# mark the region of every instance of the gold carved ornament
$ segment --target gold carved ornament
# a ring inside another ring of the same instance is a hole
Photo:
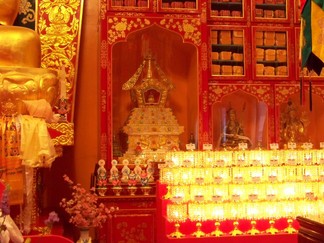
[[[272,100],[271,89],[270,85],[256,85],[249,84],[245,85],[211,85],[209,88],[209,105],[212,105],[213,103],[221,101],[222,97],[231,93],[233,93],[239,90],[241,90],[245,92],[253,95],[259,99],[259,100],[263,101],[267,104],[270,105],[272,104]]]
[[[152,23],[149,19],[143,18],[138,17],[134,19],[130,19],[125,17],[112,17],[107,20],[108,27],[107,38],[108,43],[112,44],[119,40],[125,39],[130,32],[150,26]],[[193,43],[198,46],[201,44],[201,35],[200,26],[201,24],[200,19],[195,18],[193,19],[188,18],[182,19],[175,19],[174,16],[169,16],[169,18],[165,18],[156,23],[167,29],[180,33],[185,41],[189,41]]]
[[[54,145],[65,145],[63,146],[73,145],[74,143],[74,127],[73,123],[48,123],[47,126],[50,129],[52,129],[59,133],[59,135],[52,139],[54,143]]]
[[[107,40],[109,44],[111,44],[121,39],[125,39],[128,33],[132,31],[140,29],[148,26],[152,24],[151,23],[150,21],[151,20],[138,18],[134,19],[129,19],[122,17],[123,18],[113,17],[112,18],[108,18],[108,25]]]
[[[57,70],[65,69],[66,75],[66,81],[67,99],[69,99],[72,104],[71,115],[71,120],[73,120],[73,92],[75,85],[75,81],[77,77],[77,69],[78,61],[77,59],[79,51],[79,38],[81,30],[81,13],[83,5],[83,0],[60,0],[56,1],[50,0],[40,0],[39,2],[38,17],[39,15],[37,30],[40,35],[42,47],[42,67]]]
[[[80,38],[83,6],[83,0],[39,0],[38,7],[38,18],[37,31],[40,36],[42,48],[42,57],[41,64],[42,68],[46,68],[56,70],[64,70],[66,73],[65,79],[66,89],[66,97],[71,104],[71,108],[68,114],[68,123],[50,124],[47,126],[61,135],[53,138],[55,145],[72,145],[74,140],[74,124],[69,122],[73,121],[74,101],[74,92],[77,75],[78,59]]]
[[[275,91],[275,100],[276,104],[279,104],[284,103],[288,100],[286,99],[293,94],[298,93],[299,91],[299,86],[295,85],[278,85],[280,86],[276,86]]]

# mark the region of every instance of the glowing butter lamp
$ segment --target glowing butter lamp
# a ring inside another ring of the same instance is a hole
[[[192,222],[196,222],[196,226],[197,230],[193,233],[192,232],[192,236],[197,237],[197,238],[202,237],[206,235],[206,233],[201,230],[202,222],[206,220],[206,208],[204,204],[202,203],[194,203],[194,202],[188,204],[188,210],[189,218]]]
[[[167,204],[167,220],[172,223],[176,223],[174,224],[175,228],[175,231],[168,235],[169,237],[176,238],[180,238],[186,236],[180,232],[180,224],[181,222],[185,222],[188,216],[187,213],[187,204],[177,203],[179,204]]]
[[[266,229],[266,233],[271,234],[276,234],[280,231],[274,227],[275,223],[276,214],[278,213],[278,212],[276,204],[269,202],[267,204],[265,209],[267,213],[269,216],[269,225],[270,225],[268,229]]]
[[[304,177],[304,180],[309,181],[311,180],[312,174],[309,172],[311,171],[305,170],[303,177]]]
[[[251,174],[252,181],[255,182],[260,182],[262,174],[260,173],[262,172],[257,171],[253,171]]]
[[[223,176],[221,175],[218,175],[214,176],[214,182],[218,184],[220,184],[223,180]]]
[[[276,171],[271,171],[268,177],[269,181],[271,182],[275,182],[277,179],[277,175]]]
[[[253,235],[259,234],[260,232],[256,227],[256,223],[255,219],[259,214],[259,210],[256,204],[252,203],[248,205],[247,210],[247,216],[248,214],[250,218],[251,216],[251,229],[247,231],[248,234]]]
[[[285,232],[290,234],[298,232],[297,231],[297,230],[293,228],[292,223],[293,225],[293,221],[292,216],[293,212],[295,212],[295,205],[293,202],[290,206],[289,204],[283,205],[285,214],[287,215],[287,220],[288,226],[284,229],[284,233]]]
[[[240,235],[241,235],[244,233],[238,228],[239,224],[238,219],[241,215],[242,211],[240,212],[239,210],[241,209],[245,210],[242,207],[240,208],[237,207],[237,203],[235,201],[234,203],[230,203],[229,206],[227,214],[229,214],[227,218],[234,218],[234,220],[233,224],[234,228],[229,234],[233,236]]]
[[[314,198],[314,192],[313,192],[309,189],[308,188],[305,192],[305,195],[306,199],[311,200],[315,199]]]
[[[218,204],[210,203],[207,211],[210,213],[211,211],[211,218],[216,221],[215,222],[214,224],[215,226],[215,230],[210,233],[213,237],[214,236],[218,237],[223,235],[223,233],[220,229],[220,220],[223,220],[224,218],[224,208],[222,204]]]
[[[243,178],[242,174],[240,173],[236,174],[234,177],[234,181],[237,183],[242,183],[244,181]]]

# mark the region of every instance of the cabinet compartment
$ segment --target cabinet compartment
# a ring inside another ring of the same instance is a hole
[[[197,12],[199,8],[199,4],[198,0],[160,0],[159,3],[159,11],[164,12]]]
[[[145,12],[150,11],[150,8],[151,4],[149,0],[110,0],[109,2],[109,6],[110,10],[115,11],[130,11]]]
[[[253,34],[252,57],[254,65],[251,67],[254,67],[254,76],[259,78],[260,77],[279,77],[284,78],[290,76],[289,65],[289,51],[288,44],[290,39],[290,35],[288,30],[283,28],[274,28],[266,30],[261,27],[254,27],[253,30]]]
[[[289,16],[288,12],[289,6],[289,0],[252,0],[251,14],[254,21],[271,21],[271,22],[275,21],[284,22],[288,21]]]
[[[246,75],[245,66],[245,43],[244,45],[245,37],[245,30],[241,28],[233,29],[216,29],[212,28],[210,32],[211,52],[211,76],[228,76],[233,77],[233,75],[242,77]]]
[[[211,0],[210,7],[210,13],[211,17],[218,17],[230,19],[232,18],[233,20],[240,19],[241,19],[245,16],[244,11],[243,4],[244,4],[243,0]]]

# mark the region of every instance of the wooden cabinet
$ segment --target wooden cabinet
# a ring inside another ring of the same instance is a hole
[[[323,220],[315,219],[310,219],[302,217],[297,217],[297,220],[300,226],[298,233],[298,243],[319,243],[324,242],[324,225]]]
[[[246,1],[244,0],[211,0],[210,3],[210,17],[216,19],[225,19],[229,21],[238,21],[243,20],[246,18],[246,14],[245,7],[244,5]]]
[[[141,196],[132,196],[122,195],[120,196],[110,196],[102,197],[98,200],[106,205],[108,208],[112,206],[120,208],[113,217],[108,220],[100,230],[98,236],[98,242],[105,243],[130,242],[139,243],[156,243],[156,200],[155,195]]]

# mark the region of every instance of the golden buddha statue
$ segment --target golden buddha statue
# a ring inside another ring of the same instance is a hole
[[[57,71],[40,68],[41,64],[41,44],[39,35],[34,31],[28,28],[23,27],[13,26],[13,23],[18,13],[20,0],[0,0],[0,102],[10,100],[17,106],[18,112],[22,114],[26,113],[26,108],[22,101],[29,100],[38,100],[45,99],[52,107],[58,96],[58,84]]]

